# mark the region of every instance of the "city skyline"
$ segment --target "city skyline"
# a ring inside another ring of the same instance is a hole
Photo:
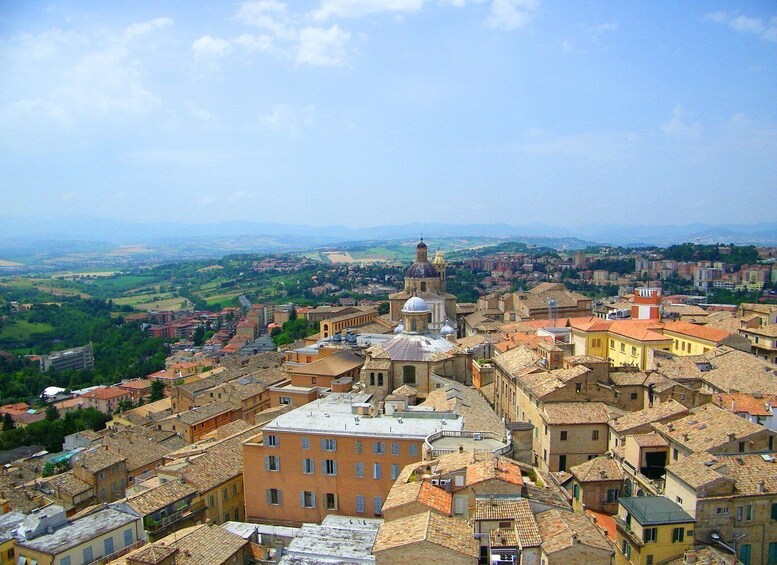
[[[762,2],[720,2],[704,5],[609,5],[528,0],[328,0],[287,3],[271,0],[230,4],[141,2],[121,7],[91,2],[12,2],[0,12],[0,64],[6,76],[0,88],[0,128],[4,213],[18,217],[96,217],[155,222],[171,219],[199,222],[245,220],[357,227],[418,222],[584,225],[602,221],[625,224],[747,223],[776,221],[777,195],[777,6]]]

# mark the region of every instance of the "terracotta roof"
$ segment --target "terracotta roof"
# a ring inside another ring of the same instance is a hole
[[[576,466],[571,467],[570,471],[579,483],[607,481],[615,481],[623,479],[623,473],[620,467],[611,457],[605,456],[599,456]]]
[[[722,342],[732,334],[717,328],[689,323],[684,321],[670,322],[665,324],[664,331],[668,333],[674,333],[684,335],[718,344]]]
[[[767,405],[777,401],[777,395],[760,395],[756,397],[752,395],[741,393],[732,393],[728,394],[717,394],[713,395],[712,400],[715,404],[725,409],[737,414],[742,413],[746,413],[752,416],[763,416],[768,417],[772,415],[772,411],[767,408]]]
[[[515,373],[527,367],[535,365],[541,358],[537,353],[525,346],[519,346],[493,358],[494,363],[507,373]]]
[[[648,433],[646,434],[636,434],[632,436],[637,445],[641,447],[669,447],[669,442],[664,437],[657,433]]]
[[[195,407],[188,411],[177,414],[171,417],[178,420],[187,425],[193,425],[217,416],[221,414],[240,409],[231,402],[214,402],[203,406]]]
[[[689,562],[688,559],[693,558],[695,565],[731,565],[733,561],[733,555],[711,546],[696,546],[695,548],[686,550],[682,555],[666,561],[662,561],[662,565],[685,565]],[[736,560],[735,565],[741,565],[742,561]]]
[[[614,420],[610,423],[610,427],[615,431],[619,433],[624,433],[655,422],[659,422],[677,419],[688,414],[688,409],[681,404],[670,398],[668,401],[659,403],[647,408],[626,414]]]
[[[577,365],[569,368],[547,371],[539,371],[521,375],[519,379],[532,393],[540,399],[557,390],[565,387],[568,382],[585,374],[591,370],[583,365]]]
[[[46,482],[50,484],[52,488],[57,491],[65,493],[71,496],[76,496],[90,490],[92,486],[76,477],[71,471],[47,478],[43,478],[41,482]]]
[[[569,548],[578,544],[612,552],[612,547],[610,543],[597,527],[582,513],[557,510],[553,509],[535,515],[542,541],[542,550],[550,556],[555,553]]]
[[[310,375],[331,376],[337,376],[343,373],[356,369],[358,369],[364,365],[364,358],[356,355],[348,351],[343,350],[333,354],[304,365],[298,366],[296,365],[287,367],[290,373]]]
[[[506,520],[513,520],[519,512],[519,506],[528,506],[531,513],[529,501],[515,496],[491,496],[489,497],[476,497],[474,508],[470,517],[471,520],[485,520],[489,521]]]
[[[117,561],[111,561],[112,565],[126,565],[131,559],[133,563],[141,563],[151,565],[157,565],[164,562],[174,555],[176,565],[220,565],[232,563],[232,556],[251,542],[214,524],[204,524],[182,529],[156,542],[147,545],[126,555]]]
[[[643,342],[646,341],[670,341],[671,338],[660,333],[662,325],[660,322],[643,320],[617,320],[612,322],[609,332],[634,340]]]
[[[479,555],[479,545],[466,521],[456,518],[444,517],[429,511],[407,517],[399,518],[382,524],[378,532],[373,549],[373,554],[392,549],[425,541],[472,558],[477,559]]]
[[[430,391],[426,399],[420,406],[433,408],[437,411],[451,411],[464,418],[464,431],[492,432],[498,435],[506,435],[505,423],[493,411],[485,398],[475,389],[448,379],[440,379],[446,384],[442,387]]]
[[[158,486],[143,492],[127,498],[127,504],[143,516],[153,513],[188,497],[197,494],[197,490],[191,486],[180,481],[176,480],[163,483]]]
[[[87,449],[74,457],[75,461],[74,465],[82,466],[90,472],[95,473],[122,462],[126,459],[114,451],[102,446]]]
[[[605,424],[612,418],[614,414],[620,414],[620,411],[601,402],[554,402],[544,404],[547,423],[551,425],[568,424],[572,425],[577,424]]]
[[[418,502],[435,510],[442,514],[450,515],[452,503],[452,495],[443,489],[432,485],[426,481],[421,481],[419,491],[417,497]]]
[[[754,434],[766,431],[765,427],[748,421],[728,411],[711,404],[707,404],[692,410],[688,416],[666,424],[660,423],[652,424],[653,428],[667,438],[684,446],[694,452],[711,450],[735,440],[748,437]]]
[[[81,396],[85,398],[92,398],[100,400],[107,400],[130,395],[129,391],[116,387],[102,387],[85,393]]]
[[[518,547],[519,545],[518,537],[515,528],[511,529],[497,529],[499,528],[489,531],[489,538],[491,548]]]
[[[515,524],[515,529],[518,540],[523,548],[530,547],[536,547],[541,546],[542,540],[535,517],[531,509],[531,504],[529,499],[521,499],[514,516]]]
[[[492,459],[488,459],[469,464],[466,468],[466,485],[469,486],[488,480],[496,479],[508,483],[519,486],[523,485],[523,480],[520,468],[518,464],[506,458],[495,455]]]
[[[714,455],[707,453],[700,453],[689,456],[671,464],[667,470],[694,488],[698,489],[712,482],[721,481],[732,481],[732,496],[748,496],[766,493],[773,496],[777,494],[777,451],[769,454],[752,454]],[[763,491],[761,491],[761,481],[763,481]]]

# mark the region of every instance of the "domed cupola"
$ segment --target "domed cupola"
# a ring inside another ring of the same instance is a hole
[[[407,278],[413,279],[438,278],[438,273],[434,266],[428,262],[428,249],[426,244],[422,241],[416,247],[417,253],[416,262],[407,269],[405,276]]]
[[[430,314],[429,308],[426,302],[421,297],[413,296],[405,302],[402,309],[403,319],[402,325],[404,333],[426,333]]]

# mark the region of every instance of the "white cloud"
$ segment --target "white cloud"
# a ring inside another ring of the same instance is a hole
[[[758,18],[753,18],[743,15],[728,14],[723,12],[713,12],[705,15],[704,20],[727,25],[733,30],[742,33],[747,33],[759,36],[766,41],[777,42],[777,16],[772,18],[768,23]]]
[[[491,7],[491,14],[486,23],[491,27],[499,29],[510,30],[514,30],[525,26],[532,20],[539,6],[539,0],[493,0]]]
[[[685,119],[685,110],[681,105],[677,105],[673,110],[672,118],[667,122],[661,124],[660,128],[667,138],[678,140],[690,141],[698,139],[701,135],[703,128],[700,122],[687,122]]]
[[[287,104],[279,104],[274,106],[271,113],[260,117],[260,124],[274,131],[291,135],[295,135],[301,127],[312,125],[314,108],[310,106],[297,109]]]
[[[132,24],[126,29],[125,34],[126,38],[129,39],[147,34],[155,30],[162,29],[174,25],[174,20],[168,17],[160,17],[150,21]]]
[[[213,116],[210,112],[203,108],[199,106],[191,100],[184,101],[184,105],[189,112],[192,118],[198,121],[203,122],[209,122],[213,120]]]
[[[209,35],[204,35],[193,42],[192,47],[195,58],[206,60],[223,57],[232,52],[232,46],[230,42],[221,38],[215,38]]]
[[[357,18],[380,12],[407,13],[416,12],[423,7],[425,0],[322,0],[319,8],[310,12],[310,16],[319,21],[326,20],[331,17],[346,18]]]
[[[293,40],[296,35],[292,20],[289,16],[286,4],[275,0],[257,0],[243,3],[239,7],[235,17],[247,25],[269,31],[274,36],[288,40]]]
[[[298,63],[302,63],[319,66],[343,65],[345,58],[345,48],[350,36],[350,32],[344,31],[336,24],[327,29],[308,27],[299,30],[299,46],[296,59]]]
[[[266,34],[257,35],[247,34],[243,34],[233,40],[233,43],[242,47],[249,52],[264,52],[269,51],[272,47],[272,37]]]
[[[607,22],[593,26],[587,28],[590,33],[601,33],[609,31],[614,31],[618,29],[619,24],[616,22]]]

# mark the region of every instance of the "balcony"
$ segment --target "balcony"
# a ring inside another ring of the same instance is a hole
[[[485,451],[498,455],[504,455],[510,453],[512,449],[512,444],[510,436],[505,437],[491,432],[482,432],[464,431],[442,430],[428,436],[425,441],[425,452],[433,458],[443,455],[466,450]]]
[[[149,515],[146,519],[145,527],[151,536],[158,537],[162,531],[179,522],[193,517],[203,511],[207,508],[203,500],[198,500],[193,503],[181,507],[172,513],[158,520],[152,520]]]

